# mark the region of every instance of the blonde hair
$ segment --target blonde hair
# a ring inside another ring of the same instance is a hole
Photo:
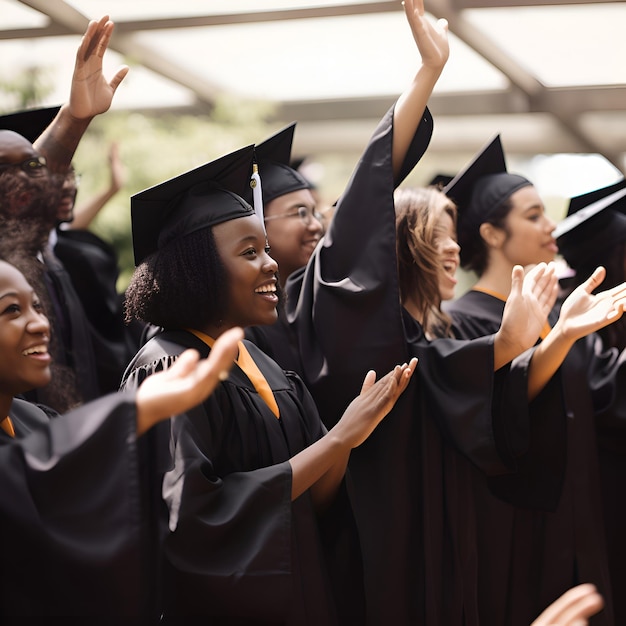
[[[453,202],[435,186],[416,188],[398,188],[394,194],[396,217],[396,240],[400,294],[403,303],[410,299],[417,303],[421,317],[420,321],[426,334],[435,337],[452,337],[451,320],[441,309],[441,300],[438,278],[440,263],[437,248],[437,226],[443,213],[450,215],[456,228],[456,208]]]

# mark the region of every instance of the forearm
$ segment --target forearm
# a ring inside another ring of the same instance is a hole
[[[528,398],[530,402],[539,394],[560,367],[572,346],[575,341],[566,337],[557,323],[543,341],[537,346],[530,362],[528,378]]]
[[[494,371],[498,370],[509,363],[515,358],[524,352],[529,346],[525,348],[519,343],[510,341],[508,335],[500,330],[494,335]]]
[[[349,452],[347,452],[333,464],[333,465],[311,488],[312,499],[316,510],[321,513],[330,506],[338,491],[341,483],[344,478],[348,464],[349,458]]]
[[[78,145],[92,118],[80,119],[76,118],[70,114],[68,105],[63,105],[52,123],[36,141],[34,145],[41,154],[46,157],[50,171],[65,173],[69,167]]]
[[[108,201],[117,193],[118,188],[110,187],[94,197],[74,210],[74,218],[70,225],[71,229],[87,229],[91,223]]]
[[[410,86],[398,99],[394,108],[394,126],[392,150],[392,165],[394,176],[398,175],[401,168],[414,135],[423,115],[435,85],[444,67],[434,68],[427,66],[421,66]]]
[[[313,494],[316,505],[324,506],[331,500],[343,476],[349,455],[351,449],[330,431],[329,433],[290,459],[292,470],[292,486],[291,497],[293,501],[307,490],[314,487]]]

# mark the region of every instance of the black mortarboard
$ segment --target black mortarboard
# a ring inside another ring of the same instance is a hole
[[[11,130],[21,135],[27,139],[32,143],[37,139],[50,124],[58,113],[60,106],[53,107],[33,109],[21,111],[6,115],[0,116],[0,130]]]
[[[254,210],[242,197],[249,192],[255,146],[251,145],[131,196],[131,216],[134,252],[136,265],[152,253],[173,240],[199,230],[233,219],[254,215]]]
[[[296,123],[292,123],[263,142],[255,146],[255,160],[258,166],[261,183],[263,204],[267,205],[270,201],[278,197],[297,190],[313,188],[311,182],[290,166],[292,146]],[[252,204],[252,196],[250,192],[244,197]]]
[[[572,268],[591,263],[594,258],[620,242],[626,240],[626,180],[623,179],[618,183],[572,198],[568,210],[568,216],[559,223],[553,232],[553,236],[557,238],[560,253]]]
[[[459,216],[459,231],[462,229],[469,234],[474,230],[478,231],[481,224],[516,191],[521,188],[533,184],[524,177],[507,172],[505,158],[499,134],[475,156],[471,162],[444,187],[443,192],[457,205]]]

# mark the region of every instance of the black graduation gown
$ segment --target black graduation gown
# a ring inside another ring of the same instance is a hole
[[[303,369],[298,350],[297,339],[287,321],[283,310],[279,310],[278,320],[273,325],[246,327],[245,332],[245,337],[260,348],[267,355],[279,364],[283,370],[301,373]]]
[[[427,341],[420,326],[401,308],[397,274],[393,175],[391,164],[393,118],[390,110],[376,129],[335,212],[327,233],[304,271],[292,275],[287,282],[286,317],[298,339],[305,383],[312,393],[327,427],[333,425],[359,389],[368,369],[373,369],[380,375],[415,355],[420,359],[414,378],[395,407],[364,444],[352,452],[350,463],[355,513],[364,561],[368,625],[434,625],[477,624],[474,591],[476,584],[473,512],[467,468],[471,461],[488,474],[509,471],[498,453],[491,419],[501,400],[493,370],[493,337],[470,342],[450,340]],[[427,110],[414,139],[414,145],[427,146],[432,120]],[[510,420],[523,415],[525,394],[520,394]],[[417,159],[406,160],[404,170],[410,172]]]
[[[107,393],[118,389],[124,369],[139,347],[139,342],[124,323],[123,298],[117,291],[117,282],[119,275],[117,256],[114,248],[92,232],[85,230],[58,230],[54,253],[62,264],[69,277],[89,323],[89,332],[95,355],[96,369],[100,393]],[[136,327],[132,326],[133,332],[137,333]]]
[[[143,522],[138,504],[140,491],[136,453],[136,411],[133,393],[111,395],[51,420],[39,407],[18,399],[14,399],[10,414],[20,437],[12,438],[0,430],[0,462],[3,476],[0,494],[0,540],[2,544],[0,564],[0,624],[48,624],[52,623],[77,624],[147,624],[149,612],[146,600],[153,572],[144,568],[140,540]]]
[[[171,621],[197,619],[199,623],[224,624],[285,624],[318,626],[337,623],[324,557],[325,549],[319,528],[308,492],[291,503],[291,470],[288,459],[324,435],[325,431],[309,393],[297,376],[284,372],[253,344],[246,342],[247,348],[273,390],[282,417],[277,420],[238,365],[205,403],[175,420],[173,427],[174,469],[166,475],[163,490],[170,509],[170,533],[166,540],[167,580],[165,587],[165,616]],[[184,349],[193,347],[206,357],[210,349],[190,332],[166,330],[146,343],[126,370],[125,385],[131,386],[159,369],[167,368]],[[324,521],[336,533],[331,518]]]
[[[597,335],[591,335],[576,342],[557,373],[531,405],[531,430],[526,452],[518,460],[516,474],[489,481],[474,481],[478,515],[479,595],[482,624],[504,626],[527,625],[544,608],[570,587],[580,582],[594,582],[605,598],[605,609],[590,621],[594,624],[613,624],[612,599],[604,527],[596,433],[595,414],[601,411],[607,423],[620,422],[611,409],[624,406],[623,400],[615,400],[623,386],[624,371],[616,351],[603,351]],[[445,306],[454,321],[455,331],[460,337],[471,338],[494,332],[500,324],[505,303],[490,295],[473,290]]]

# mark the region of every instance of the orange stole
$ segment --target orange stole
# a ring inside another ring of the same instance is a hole
[[[279,408],[276,401],[273,393],[267,381],[248,351],[242,341],[238,342],[239,354],[235,361],[252,383],[254,387],[261,397],[266,403],[276,418],[280,418]],[[215,340],[206,334],[193,329],[187,329],[210,347],[213,347]]]
[[[8,415],[0,421],[0,428],[6,432],[10,437],[15,437],[15,431],[13,423],[10,417]]]

